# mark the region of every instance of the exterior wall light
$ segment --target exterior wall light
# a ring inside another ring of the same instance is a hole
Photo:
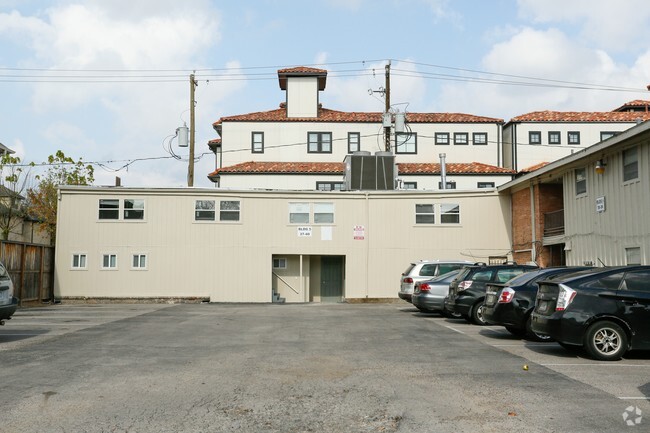
[[[605,170],[606,163],[601,159],[596,162],[595,171],[596,173],[600,175],[604,174]]]

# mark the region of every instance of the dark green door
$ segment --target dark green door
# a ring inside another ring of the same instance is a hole
[[[321,256],[321,302],[341,302],[343,297],[343,270],[344,258],[341,256]]]

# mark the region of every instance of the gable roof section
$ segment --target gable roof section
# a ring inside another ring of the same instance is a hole
[[[347,112],[339,111],[323,108],[319,108],[318,113],[318,117],[314,118],[287,117],[286,108],[282,103],[279,109],[224,117],[212,124],[215,129],[220,126],[223,122],[328,122],[351,123],[381,123],[382,119],[382,112]],[[503,119],[493,118],[461,113],[406,113],[406,123],[503,123]]]
[[[280,174],[320,174],[343,175],[345,171],[345,162],[260,162],[250,161],[231,166],[218,169],[207,176],[211,178],[223,174],[267,174],[271,175]],[[476,162],[471,163],[447,163],[446,168],[446,173],[459,175],[488,174],[502,174],[513,175],[516,171]],[[440,163],[397,163],[399,175],[429,175],[440,174]]]
[[[613,111],[619,112],[628,111],[632,111],[636,112],[643,111],[649,111],[650,107],[650,101],[644,100],[634,100],[624,104]]]
[[[512,118],[510,122],[516,123],[517,122],[626,122],[631,123],[635,122],[639,119],[644,120],[650,120],[650,113],[646,112],[631,111],[623,112],[573,112],[547,111],[538,111],[525,114]]]

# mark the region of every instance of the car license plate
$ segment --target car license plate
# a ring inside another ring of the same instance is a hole
[[[0,300],[5,300],[9,299],[9,290],[0,290]]]
[[[495,304],[497,299],[496,293],[488,293],[486,297],[485,304],[490,306]]]

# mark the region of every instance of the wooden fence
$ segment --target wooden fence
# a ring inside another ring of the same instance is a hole
[[[50,301],[54,299],[53,287],[54,275],[54,247],[50,246],[10,241],[0,241],[0,259],[7,269],[14,284],[14,294],[21,302]]]

